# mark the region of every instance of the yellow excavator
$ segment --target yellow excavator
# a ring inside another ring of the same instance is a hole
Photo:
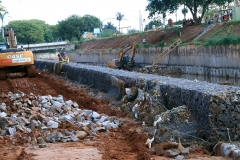
[[[182,41],[180,38],[178,39],[170,45],[168,49],[165,50],[161,53],[156,56],[153,60],[151,65],[149,66],[145,66],[145,68],[153,68],[157,67],[158,62],[161,60],[172,51],[182,43]]]
[[[180,38],[175,41],[175,42],[171,44],[169,48],[163,51],[163,52],[156,56],[152,62],[152,66],[156,66],[158,62],[162,59],[177,47],[182,43],[181,39]]]
[[[6,42],[1,42],[0,45],[0,80],[4,80],[7,76],[8,74],[13,73],[20,73],[21,77],[22,76],[26,75],[31,78],[36,76],[36,74],[34,66],[34,57],[32,51],[28,50],[27,52],[25,49],[21,48],[17,48],[17,41],[16,36],[12,28],[8,28],[5,33],[4,35],[6,40]]]
[[[135,68],[135,63],[134,59],[136,47],[136,44],[138,43],[134,42],[130,44],[125,46],[124,48],[120,50],[118,57],[118,59],[115,59],[111,61],[108,61],[108,67],[113,68],[124,69],[131,70],[134,66]],[[130,49],[131,51],[131,55],[130,55],[131,57],[125,55],[125,53],[129,51]]]

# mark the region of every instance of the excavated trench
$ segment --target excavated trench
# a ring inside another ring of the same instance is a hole
[[[148,94],[149,98],[149,105],[143,109],[134,104],[120,108],[126,111],[127,110],[135,118],[147,124],[149,131],[154,138],[155,142],[159,143],[163,141],[163,139],[172,138],[168,135],[176,135],[180,136],[184,143],[188,144],[192,141],[200,141],[208,146],[212,147],[219,141],[227,141],[231,138],[232,141],[236,141],[240,139],[239,135],[239,127],[238,125],[240,121],[239,115],[240,111],[240,88],[238,87],[221,85],[204,82],[173,78],[155,75],[139,73],[113,69],[104,67],[72,63],[63,66],[63,70],[62,75],[67,78],[92,87],[98,90],[106,93],[110,96],[117,97],[122,93],[121,87],[119,88],[120,81],[125,83],[125,88],[130,88],[135,87],[142,81],[144,81],[145,90]],[[45,60],[35,60],[35,67],[42,70],[53,72],[57,61]],[[158,98],[153,99],[155,91],[159,94]],[[119,82],[113,82],[113,77],[119,80]],[[158,101],[161,105],[157,105]]]

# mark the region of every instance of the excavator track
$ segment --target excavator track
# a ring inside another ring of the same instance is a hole
[[[36,71],[34,65],[31,65],[27,66],[27,75],[29,78],[33,78],[36,77]]]

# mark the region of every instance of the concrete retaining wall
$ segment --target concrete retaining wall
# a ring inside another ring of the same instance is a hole
[[[232,140],[240,140],[240,117],[239,119],[240,111],[240,88],[238,87],[220,85],[204,82],[197,82],[184,79],[170,78],[154,75],[131,72],[103,67],[72,63],[63,66],[64,77],[65,76],[70,79],[93,87],[101,91],[110,92],[112,87],[111,82],[111,76],[114,76],[126,82],[126,87],[132,87],[141,79],[145,79],[148,85],[148,89],[151,90],[157,88],[161,94],[161,102],[169,109],[171,109],[185,104],[195,121],[197,127],[193,129],[200,134],[200,138],[210,142],[215,142],[219,140],[228,140],[227,128]],[[36,68],[53,72],[53,68],[57,61],[47,60],[49,61],[35,60],[35,64]],[[157,115],[161,113],[153,113]],[[160,135],[160,132],[156,133]]]
[[[171,69],[179,69],[185,74],[192,74],[203,75],[216,76],[227,77],[240,78],[240,55],[239,53],[240,49],[240,45],[220,46],[203,47],[201,46],[189,45],[187,46],[182,46],[175,50],[165,57],[159,62],[159,65]],[[99,50],[82,50],[75,53],[68,53],[71,62],[90,63],[106,64],[113,59],[117,59],[120,49],[103,49]],[[152,63],[152,60],[166,48],[143,48],[136,50],[135,61],[137,63],[148,65]],[[56,55],[50,53],[46,53],[41,55],[37,54],[34,55],[36,59],[57,59]],[[130,55],[127,52],[126,55]]]
[[[190,45],[178,47],[178,49],[172,52],[161,60],[159,64],[163,65],[171,69],[177,69],[175,68],[181,69],[183,73],[189,74],[193,74],[215,76],[225,76],[239,78],[240,76],[240,55],[239,53],[240,49],[240,45],[220,46],[203,47],[201,46]],[[71,59],[72,62],[79,62],[83,63],[87,62],[96,63],[106,63],[113,59],[117,59],[119,50],[106,49],[102,50],[83,50],[76,53],[75,59]],[[150,48],[144,49],[137,49],[136,51],[135,62],[148,65],[151,64],[153,59],[164,50],[161,48]]]

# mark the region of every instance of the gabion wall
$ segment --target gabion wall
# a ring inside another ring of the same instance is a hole
[[[126,87],[132,87],[142,79],[146,80],[149,90],[153,89],[157,87],[161,95],[161,103],[169,110],[174,109],[180,106],[185,105],[191,116],[192,121],[194,121],[194,128],[199,134],[200,138],[210,142],[216,142],[220,140],[240,140],[239,132],[240,128],[239,125],[240,120],[239,116],[240,110],[240,88],[238,87],[214,84],[206,82],[194,81],[184,79],[170,78],[162,76],[153,75],[126,71],[97,66],[93,66],[73,63],[68,64],[63,66],[63,72],[66,77],[77,82],[88,85],[99,90],[99,91],[110,92],[114,86],[111,83],[111,76],[114,76],[122,80],[126,83]],[[50,72],[54,72],[54,65],[56,65],[57,61],[51,61],[35,60],[35,68],[42,70],[46,70]],[[160,113],[156,113],[156,119]]]

